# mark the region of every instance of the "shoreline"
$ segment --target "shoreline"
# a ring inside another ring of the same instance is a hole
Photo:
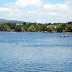
[[[32,33],[72,33],[72,32],[39,32],[41,31],[37,32],[33,32],[29,31]],[[8,33],[6,32],[15,33],[13,32],[20,33],[30,33],[26,31],[27,32],[23,32],[19,31],[20,32],[16,31],[11,32],[13,31],[0,31],[0,32],[4,32]]]

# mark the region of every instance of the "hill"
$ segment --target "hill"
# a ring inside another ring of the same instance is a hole
[[[0,19],[0,23],[9,23],[7,22],[11,23],[22,24],[23,24],[23,21],[12,20]]]

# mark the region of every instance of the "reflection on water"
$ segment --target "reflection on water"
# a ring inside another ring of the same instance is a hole
[[[0,72],[72,72],[72,34],[70,33],[5,33],[1,32],[0,35]],[[60,35],[69,35],[69,37],[60,37]]]

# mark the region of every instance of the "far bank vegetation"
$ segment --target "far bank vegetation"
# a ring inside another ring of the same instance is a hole
[[[72,32],[72,22],[64,23],[47,23],[43,24],[39,23],[29,23],[23,22],[22,24],[12,23],[9,22],[5,23],[0,23],[0,31],[11,32]]]

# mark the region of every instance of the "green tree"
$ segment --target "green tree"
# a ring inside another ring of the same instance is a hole
[[[51,28],[47,28],[46,31],[48,32],[52,32],[52,29]]]
[[[4,24],[0,24],[0,31],[5,31]]]
[[[7,31],[7,32],[11,31],[10,27],[6,24],[1,24],[0,27],[0,31]]]
[[[65,32],[66,24],[61,24],[63,25],[58,25],[58,27],[56,29],[57,32]]]
[[[30,25],[32,26],[28,26],[30,27],[26,30],[29,32],[35,32],[36,31],[36,27],[35,29],[34,25]]]
[[[20,32],[21,30],[21,25],[16,25],[15,27],[15,31]]]
[[[25,27],[23,25],[21,28],[21,32],[25,32]]]
[[[72,27],[68,26],[67,28],[66,26],[66,32],[72,32]]]

